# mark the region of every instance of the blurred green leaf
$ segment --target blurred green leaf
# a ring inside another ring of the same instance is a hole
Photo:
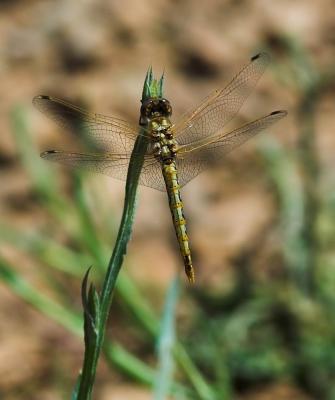
[[[157,375],[154,387],[154,400],[162,400],[166,399],[169,393],[169,389],[172,384],[173,379],[172,378],[174,365],[173,360],[172,350],[175,343],[175,317],[179,291],[179,274],[171,283],[168,291],[166,297],[162,320],[160,335],[158,337],[158,362]]]

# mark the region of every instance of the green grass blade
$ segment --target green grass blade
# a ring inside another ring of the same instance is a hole
[[[158,338],[158,367],[154,390],[154,400],[162,400],[166,399],[169,392],[169,389],[172,383],[173,370],[174,366],[173,359],[172,350],[175,344],[175,322],[176,308],[179,295],[179,280],[177,276],[172,282],[168,291],[165,304],[162,321],[161,332]]]
[[[10,267],[6,261],[0,258],[0,280],[4,282],[14,293],[43,314],[77,336],[83,337],[83,332],[82,328],[83,324],[82,316],[76,313],[69,308],[60,305],[38,291],[15,271]],[[115,342],[106,342],[104,346],[104,352],[109,362],[133,378],[144,384],[153,385],[155,377],[155,373],[153,369],[137,358],[125,350],[122,346]]]
[[[91,254],[92,254],[96,261],[95,266],[99,268],[99,270],[103,271],[105,270],[104,265],[106,261],[103,255],[104,254],[102,245],[98,238],[98,233],[95,226],[92,216],[87,204],[87,200],[84,193],[82,185],[81,175],[77,173],[73,173],[74,181],[75,207],[76,208],[79,221],[82,235],[81,237],[81,241]]]
[[[308,253],[303,237],[304,223],[304,210],[305,202],[302,183],[298,174],[297,167],[293,159],[280,145],[274,138],[267,138],[267,141],[263,140],[260,150],[268,165],[266,169],[269,173],[277,189],[280,203],[281,227],[283,234],[284,255],[286,259],[286,263],[293,282],[305,292],[308,285],[307,280],[306,272],[308,261],[306,257]]]
[[[65,327],[74,334],[82,336],[82,318],[80,315],[68,310],[67,308],[61,306],[49,298],[43,295],[27,282],[17,273],[11,268],[8,265],[4,260],[0,258],[0,279],[10,287],[13,292],[47,316]]]
[[[26,111],[23,107],[18,105],[19,106],[14,107],[10,115],[12,130],[20,158],[24,165],[25,169],[29,174],[32,179],[32,183],[37,190],[42,193],[48,193],[53,195],[56,189],[54,180],[50,169],[46,168],[38,153],[29,133]]]
[[[117,283],[117,290],[122,300],[129,309],[136,319],[147,332],[149,332],[151,336],[156,337],[159,331],[159,325],[157,317],[153,311],[152,308],[146,300],[144,295],[137,287],[132,280],[128,277],[126,272],[124,271],[119,277]]]
[[[91,350],[85,349],[85,354],[90,355],[84,358],[83,370],[83,374],[78,392],[78,400],[90,400],[93,388],[97,365],[101,348],[103,344],[105,329],[112,300],[112,296],[123,261],[131,235],[135,211],[137,188],[147,146],[147,140],[145,136],[145,132],[142,130],[136,140],[129,164],[125,192],[125,197],[124,208],[120,225],[115,245],[108,267],[101,294],[101,306],[100,323],[98,329],[98,336],[95,347]],[[157,81],[152,78],[152,71],[148,71],[145,81],[143,90],[145,94],[147,86],[154,91],[157,86]]]
[[[92,258],[86,255],[80,254],[75,252],[69,248],[49,239],[47,236],[37,233],[18,231],[5,224],[0,224],[0,238],[3,242],[7,242],[19,249],[25,252],[28,252],[45,264],[55,269],[69,274],[73,276],[82,277],[84,266],[88,266],[92,264]]]
[[[198,395],[201,400],[217,400],[214,392],[204,379],[203,377],[194,364],[190,357],[181,344],[177,343],[175,347],[173,352],[175,358],[178,363],[184,370]]]

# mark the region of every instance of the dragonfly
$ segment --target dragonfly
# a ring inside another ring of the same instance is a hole
[[[58,150],[51,150],[41,153],[42,158],[70,166],[108,175],[117,179],[126,180],[129,162],[137,136],[143,132],[148,140],[139,183],[157,190],[167,192],[172,218],[187,278],[192,283],[196,282],[180,189],[208,167],[210,161],[220,161],[228,153],[249,139],[278,121],[287,115],[287,110],[274,111],[267,115],[228,132],[224,129],[227,123],[233,119],[253,89],[269,63],[270,57],[265,53],[259,53],[251,58],[248,62],[226,86],[213,92],[206,97],[199,106],[184,114],[174,125],[171,121],[172,108],[169,101],[164,97],[149,98],[141,102],[139,128],[121,119],[89,112],[58,98],[42,95],[36,96],[33,100],[34,105],[57,123],[61,127],[77,134],[79,127],[95,143],[97,151],[84,153]]]

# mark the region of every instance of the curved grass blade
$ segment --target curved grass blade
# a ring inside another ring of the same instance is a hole
[[[173,349],[176,340],[175,323],[176,308],[179,295],[179,273],[178,276],[172,281],[167,293],[162,320],[161,332],[158,341],[158,361],[157,376],[155,381],[154,394],[154,400],[163,400],[167,398],[173,381],[173,371],[174,367],[173,356]]]
[[[127,248],[127,245],[130,239],[135,210],[137,188],[147,146],[147,142],[144,135],[139,135],[136,140],[129,164],[125,193],[125,200],[123,213],[114,249],[108,267],[105,279],[100,297],[101,311],[98,329],[97,341],[93,349],[86,353],[86,350],[83,366],[83,372],[78,391],[78,400],[90,400],[95,378],[96,370],[101,349],[103,345],[105,329],[112,300],[112,294],[114,290],[117,278],[120,271]],[[153,89],[154,94],[162,96],[162,93],[157,93],[157,82],[152,76],[152,72],[149,68],[145,81],[143,90],[146,95],[148,87]]]

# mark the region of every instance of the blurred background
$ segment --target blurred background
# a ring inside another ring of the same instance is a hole
[[[124,184],[111,178],[80,173],[39,159],[39,152],[49,149],[77,150],[79,140],[31,107],[31,98],[38,94],[56,95],[89,110],[126,119],[137,124],[142,86],[147,69],[151,64],[157,77],[165,70],[165,96],[173,103],[173,120],[198,103],[212,90],[224,86],[250,57],[261,51],[268,51],[273,61],[234,123],[242,124],[278,109],[287,109],[290,115],[193,180],[182,191],[198,283],[193,287],[187,284],[170,217],[166,195],[144,187],[139,188],[138,207],[132,237],[112,307],[106,347],[98,370],[95,399],[164,399],[167,392],[170,399],[260,399],[335,399],[335,174],[334,170],[335,128],[335,9],[332,0],[271,2],[262,0],[218,1],[97,1],[1,0],[0,5],[0,180],[0,311],[0,398],[5,399],[68,399],[81,364],[83,352],[80,287],[85,270],[92,264],[94,280],[98,288],[113,248],[123,206]],[[175,347],[173,360],[168,349]],[[173,280],[180,273],[180,284]]]

